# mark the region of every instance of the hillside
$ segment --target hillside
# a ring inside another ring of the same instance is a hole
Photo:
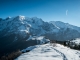
[[[28,60],[26,59],[31,60],[80,60],[80,51],[71,49],[62,45],[58,44],[57,43],[54,47],[54,43],[53,45],[47,44],[43,44],[45,45],[38,45],[29,47],[25,50],[30,50],[30,52],[26,52],[22,54],[14,60]]]

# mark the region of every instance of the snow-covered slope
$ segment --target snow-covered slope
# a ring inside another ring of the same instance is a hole
[[[68,24],[70,23],[66,23],[59,21],[53,21],[49,22],[56,26],[60,29],[60,28],[64,28],[66,30],[68,28],[75,30],[78,30],[76,31],[80,32],[80,27],[75,26]]]
[[[76,50],[73,50],[62,45],[58,44],[55,45],[57,46],[55,46],[48,44],[43,44],[45,45],[40,45],[32,46],[27,48],[28,50],[32,50],[31,51],[24,53],[14,60],[28,60],[26,59],[31,60],[80,60],[80,51]]]

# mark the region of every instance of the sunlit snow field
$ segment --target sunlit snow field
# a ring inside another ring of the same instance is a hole
[[[55,47],[53,43],[53,45],[49,44],[43,44],[45,45],[40,45],[32,46],[26,49],[31,49],[31,51],[29,52],[24,53],[14,60],[80,60],[80,51],[71,49],[67,47],[62,46],[64,45],[56,44]]]

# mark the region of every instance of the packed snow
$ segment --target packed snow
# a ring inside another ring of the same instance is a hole
[[[58,44],[57,43],[54,47],[54,44],[48,44],[50,43],[46,44],[33,46],[26,48],[27,49],[22,51],[31,50],[28,52],[24,53],[15,59],[16,60],[80,60],[80,51],[71,49],[62,45]]]

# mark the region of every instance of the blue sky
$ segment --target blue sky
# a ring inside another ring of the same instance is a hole
[[[72,24],[73,25],[79,26],[80,28],[80,0],[0,0],[0,17],[2,18],[6,18],[8,16],[15,17],[13,16],[22,15],[29,17],[37,17],[41,18],[45,21],[60,21]]]

